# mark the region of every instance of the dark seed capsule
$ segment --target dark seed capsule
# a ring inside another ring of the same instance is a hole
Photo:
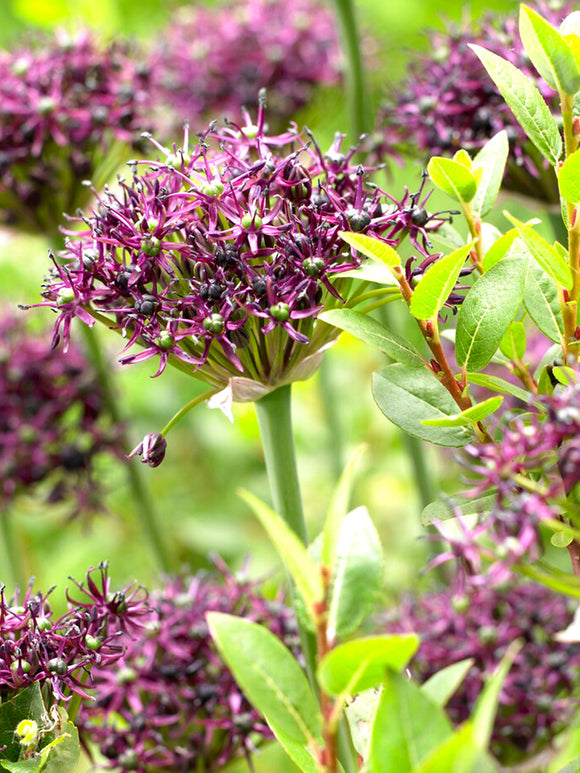
[[[412,208],[411,215],[411,220],[412,224],[418,227],[423,227],[427,223],[429,219],[429,215],[427,211],[417,206]]]
[[[360,232],[364,230],[371,222],[371,218],[369,214],[365,212],[351,210],[351,211],[347,213],[347,219],[351,229],[356,232]]]
[[[263,296],[266,292],[267,288],[266,283],[263,279],[259,278],[255,278],[252,282],[252,288],[255,293],[259,296]]]
[[[47,670],[60,676],[67,674],[68,667],[65,661],[59,658],[52,658],[46,663]]]

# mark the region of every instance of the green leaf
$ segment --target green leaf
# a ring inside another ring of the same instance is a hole
[[[504,336],[500,342],[500,350],[504,356],[511,360],[522,360],[525,355],[526,347],[526,334],[524,324],[520,321],[513,321],[510,325]]]
[[[291,759],[303,773],[320,773],[320,766],[308,747],[303,744],[292,739],[278,729],[271,728],[277,740]]]
[[[523,645],[521,641],[516,641],[511,644],[495,672],[487,682],[475,705],[472,717],[474,729],[474,737],[481,750],[488,748],[499,702],[499,697],[503,684],[515,658]]]
[[[573,52],[558,30],[539,14],[525,5],[520,5],[519,29],[521,38],[527,54],[541,76],[555,91],[571,95],[575,94],[580,88],[580,73]]]
[[[423,693],[420,688],[407,678],[395,673],[389,673],[377,709],[370,742],[368,765],[369,773],[412,773],[432,751],[452,735],[451,725],[440,708]]]
[[[334,277],[338,280],[345,278],[351,278],[386,286],[392,286],[394,292],[399,287],[398,283],[392,272],[385,266],[384,262],[378,260],[374,258],[366,257],[362,262],[360,266],[351,270],[342,272]]]
[[[446,251],[447,249],[454,250],[460,248],[464,245],[465,241],[464,237],[452,226],[448,222],[444,222],[442,225],[430,234],[430,238],[437,244],[442,246]]]
[[[501,57],[479,46],[470,44],[470,47],[479,58],[527,135],[543,156],[555,167],[562,154],[562,139],[555,120],[536,86],[513,65]]]
[[[474,215],[479,218],[483,217],[492,209],[498,194],[502,182],[509,151],[509,144],[506,130],[502,130],[489,140],[474,158],[473,163],[473,169],[483,168],[483,175],[472,203]]]
[[[489,249],[484,256],[483,265],[484,271],[488,271],[493,266],[501,260],[506,257],[512,247],[514,240],[518,237],[518,233],[516,229],[512,229],[500,237]]]
[[[466,722],[456,730],[454,734],[433,751],[423,763],[412,772],[415,773],[497,773],[497,767],[492,757],[488,754],[479,749],[473,738],[473,727],[470,722]]]
[[[458,315],[456,339],[456,357],[458,364],[469,370],[481,370],[488,364],[495,353],[508,327],[520,307],[526,285],[529,261],[509,257],[499,262],[478,278],[462,304]]]
[[[427,426],[446,427],[467,426],[482,420],[497,410],[501,405],[503,401],[503,397],[496,396],[488,399],[452,416],[434,419],[424,420],[423,424]]]
[[[383,551],[378,534],[365,507],[358,507],[343,519],[338,541],[335,560],[332,570],[332,586],[327,627],[328,637],[332,640],[355,632],[371,609],[380,588],[383,572]]]
[[[365,343],[370,344],[396,361],[402,362],[414,367],[424,367],[424,361],[418,352],[406,341],[390,331],[384,325],[363,313],[348,309],[337,309],[323,312],[318,318],[354,336]]]
[[[444,707],[451,697],[459,687],[474,663],[474,659],[470,658],[455,663],[435,673],[421,686],[421,690],[435,703],[440,707]]]
[[[247,697],[254,706],[265,718],[273,732],[277,730],[288,740],[307,745],[321,735],[322,722],[319,707],[303,671],[291,652],[267,629],[246,619],[211,611],[206,617],[210,632],[224,660]]]
[[[353,745],[358,754],[365,760],[367,759],[369,747],[371,731],[374,722],[376,711],[380,698],[380,690],[377,688],[373,688],[358,694],[344,709],[349,726]]]
[[[538,265],[533,264],[528,276],[524,298],[524,306],[530,317],[541,332],[554,343],[562,343],[564,331],[561,309],[559,301],[557,285]]]
[[[532,395],[521,388],[499,377],[481,373],[466,372],[466,376],[468,383],[474,384],[501,393],[510,395],[526,403],[532,399]]]
[[[577,376],[576,371],[572,368],[568,366],[553,366],[552,373],[558,382],[566,386],[571,386],[577,383]]]
[[[570,154],[561,167],[558,172],[558,180],[561,196],[567,201],[573,204],[580,204],[580,150],[576,150],[574,153]]]
[[[399,256],[393,248],[384,242],[376,238],[364,234],[348,232],[339,232],[339,236],[352,247],[368,257],[377,259],[381,261],[389,267],[401,266],[401,260]]]
[[[410,304],[410,313],[418,319],[427,320],[436,316],[447,300],[455,285],[470,249],[474,246],[475,240],[433,263],[427,270],[414,289]]]
[[[516,226],[519,235],[531,255],[546,273],[552,277],[555,281],[567,289],[571,288],[573,283],[571,271],[569,266],[558,250],[532,228],[504,211],[504,215]]]
[[[427,170],[434,185],[458,201],[467,203],[473,199],[476,193],[477,187],[477,182],[475,177],[469,168],[460,162],[441,157],[434,157],[430,159]]]
[[[252,509],[266,531],[279,554],[285,563],[307,607],[310,616],[313,617],[313,608],[315,604],[323,599],[324,591],[319,568],[309,554],[307,549],[282,518],[264,503],[248,491],[241,491],[240,495]]]
[[[553,546],[560,549],[567,548],[574,540],[573,536],[564,532],[556,532],[551,535],[550,541]]]
[[[46,761],[44,757],[40,755],[35,755],[34,757],[18,761],[0,760],[0,765],[11,773],[40,773]],[[62,773],[68,773],[68,771],[63,770]]]
[[[419,646],[419,638],[414,634],[391,634],[382,636],[360,638],[337,646],[324,657],[318,667],[317,678],[320,685],[329,695],[339,695],[344,693],[351,695],[367,690],[382,683],[389,669],[397,671],[405,667]]]
[[[334,564],[336,555],[336,549],[340,534],[343,520],[348,512],[354,480],[355,471],[361,457],[365,450],[365,445],[360,445],[351,456],[334,490],[328,510],[326,515],[322,538],[321,561],[329,570]]]
[[[0,747],[3,759],[16,762],[20,754],[20,746],[15,735],[16,726],[24,719],[30,719],[35,721],[41,726],[47,714],[42,697],[39,684],[35,682],[31,686],[19,691],[15,697],[0,704]]]
[[[436,500],[425,507],[421,514],[421,521],[422,525],[429,525],[436,521],[441,521],[456,517],[459,515],[470,515],[477,514],[484,515],[491,510],[497,501],[495,493],[482,497],[467,501],[461,500],[453,500],[448,501],[440,500]]]
[[[59,725],[58,730],[46,736],[46,740],[55,745],[50,750],[46,765],[43,769],[43,773],[73,773],[77,768],[80,757],[80,747],[78,730],[75,725],[71,722],[65,709],[60,706],[56,708],[59,715]],[[47,751],[45,746],[43,752]]]
[[[443,385],[428,371],[410,367],[400,364],[392,364],[373,374],[373,396],[379,408],[387,418],[410,435],[441,445],[456,447],[465,445],[473,436],[471,432],[464,428],[437,428],[424,426],[422,422],[426,419],[447,417],[456,413],[457,405]]]

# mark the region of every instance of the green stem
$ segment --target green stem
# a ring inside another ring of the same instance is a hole
[[[349,109],[354,142],[364,133],[368,130],[371,124],[369,108],[367,102],[363,65],[358,34],[356,17],[352,0],[333,0],[342,38],[342,46],[348,66],[347,88],[349,101]]]
[[[127,463],[125,467],[129,487],[132,495],[133,505],[145,536],[161,570],[167,573],[171,571],[174,565],[171,559],[164,534],[158,523],[151,497],[147,491],[141,471],[135,463]],[[83,324],[80,328],[83,334],[86,348],[91,362],[95,370],[98,382],[103,394],[104,400],[112,420],[118,427],[123,427],[123,417],[113,388],[111,369],[103,354],[98,337],[97,331]]]
[[[3,560],[1,564],[2,569],[0,575],[0,585],[4,584],[8,589],[10,595],[17,584],[23,591],[27,584],[27,580],[22,559],[22,553],[15,536],[11,514],[6,508],[0,511],[0,528],[2,547]]]
[[[161,435],[166,436],[173,427],[188,413],[204,401],[208,400],[220,390],[216,388],[197,396],[184,405],[171,419],[164,427],[161,431]]]

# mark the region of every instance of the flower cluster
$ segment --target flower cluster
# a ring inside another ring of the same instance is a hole
[[[143,773],[183,770],[215,771],[238,754],[249,754],[253,747],[253,740],[271,736],[265,722],[244,697],[232,675],[220,659],[205,622],[206,612],[219,611],[234,614],[265,625],[288,646],[296,652],[298,645],[297,629],[292,612],[279,601],[269,601],[258,595],[252,582],[236,580],[222,567],[221,576],[215,577],[202,572],[190,578],[170,579],[162,589],[152,593],[150,599],[153,611],[149,618],[146,635],[130,643],[126,654],[114,672],[104,668],[95,670],[95,702],[84,704],[79,719],[82,735],[97,745],[112,767],[125,773],[132,771]]]
[[[61,33],[53,40],[44,41],[41,45],[0,53],[0,206],[9,222],[20,228],[57,236],[63,212],[71,213],[88,202],[91,192],[82,181],[89,179],[99,186],[108,180],[124,156],[120,143],[133,141],[136,132],[147,128],[144,118],[148,89],[148,77],[145,69],[136,67],[125,47],[117,43],[107,47],[101,46],[86,33],[71,38]]]
[[[491,509],[473,528],[458,518],[458,529],[449,528],[447,524],[438,524],[439,531],[451,547],[451,551],[440,555],[434,562],[439,563],[457,557],[470,573],[472,584],[502,583],[509,578],[514,564],[537,559],[542,550],[541,522],[558,520],[564,513],[564,500],[580,480],[580,386],[564,388],[536,402],[540,412],[519,416],[511,420],[507,414],[498,442],[465,446],[465,466],[473,477],[466,495],[470,498],[492,497]]]
[[[30,491],[38,484],[45,481],[49,487],[48,501],[58,502],[72,496],[77,500],[76,512],[98,504],[99,491],[92,474],[96,456],[102,453],[113,453],[118,443],[118,428],[112,428],[106,419],[103,398],[90,367],[82,353],[72,346],[67,355],[50,348],[50,337],[33,332],[13,314],[5,312],[0,317],[0,505],[6,505],[17,494]]]
[[[54,589],[45,594],[33,590],[32,583],[23,594],[16,592],[13,598],[7,598],[4,587],[0,588],[0,700],[8,700],[17,692],[36,682],[49,687],[55,700],[69,701],[74,693],[88,698],[87,689],[91,684],[93,669],[98,665],[100,674],[121,658],[130,636],[141,628],[144,616],[148,614],[145,594],[138,586],[131,586],[122,591],[112,591],[106,564],[88,571],[85,584],[75,583],[77,599],[67,591],[68,611],[60,617],[54,617],[48,598]]]
[[[557,185],[550,170],[529,141],[479,60],[467,45],[477,43],[508,60],[524,74],[534,80],[553,112],[559,113],[558,95],[540,78],[527,57],[519,36],[517,15],[502,18],[487,16],[476,30],[457,29],[430,34],[428,53],[411,63],[408,78],[389,98],[381,110],[376,136],[377,152],[381,155],[392,156],[400,153],[425,156],[448,155],[461,148],[471,151],[480,149],[492,135],[503,129],[507,130],[511,151],[505,183],[506,187],[525,195],[552,203],[559,201]],[[559,7],[539,1],[535,7],[556,28],[572,9],[572,2]]]
[[[158,356],[160,374],[169,363],[221,389],[236,378],[267,389],[307,377],[316,369],[322,351],[339,331],[315,320],[320,310],[352,300],[353,279],[341,279],[341,273],[359,266],[361,260],[344,245],[339,232],[347,230],[364,232],[396,246],[407,234],[418,251],[424,254],[429,246],[428,231],[438,227],[444,219],[427,214],[418,198],[406,192],[400,202],[369,182],[364,168],[353,164],[355,148],[342,152],[340,134],[325,155],[312,141],[305,145],[294,128],[279,136],[269,136],[264,130],[264,104],[260,105],[257,124],[227,125],[221,130],[212,125],[192,149],[186,128],[183,149],[157,147],[163,156],[156,162],[134,162],[132,180],[98,196],[97,208],[85,219],[86,230],[72,235],[62,256],[65,265],[56,264],[44,288],[45,304],[59,311],[55,335],[68,339],[72,320],[76,317],[91,326],[96,318],[116,329],[127,339],[121,363],[134,363]]]
[[[504,683],[493,732],[492,749],[500,757],[529,754],[548,742],[572,717],[577,707],[577,693],[580,674],[580,645],[561,644],[554,640],[554,635],[567,627],[573,616],[569,600],[541,586],[530,584],[511,584],[501,589],[482,587],[465,594],[449,590],[403,599],[399,608],[387,613],[383,623],[390,632],[416,632],[422,643],[410,667],[414,676],[422,682],[448,665],[472,657],[473,665],[447,706],[452,720],[458,724],[468,719],[482,689],[499,664],[508,647],[518,638],[523,645]]]
[[[309,101],[316,85],[339,82],[339,55],[340,47],[332,13],[316,0],[235,0],[215,7],[198,6],[179,9],[169,27],[164,31],[162,40],[151,61],[152,84],[156,100],[161,106],[169,105],[174,113],[174,123],[181,125],[184,119],[197,123],[200,115],[226,115],[239,118],[241,106],[255,104],[259,90],[264,87],[272,94],[270,117],[278,126],[284,126],[297,110]]]

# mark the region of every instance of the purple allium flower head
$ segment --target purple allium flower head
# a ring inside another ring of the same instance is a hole
[[[220,115],[240,116],[241,107],[254,105],[260,88],[268,89],[271,99],[270,119],[280,126],[285,125],[300,107],[309,101],[316,86],[339,82],[340,46],[332,12],[315,0],[236,0],[212,7],[199,6],[179,9],[172,20],[151,60],[152,83],[156,100],[172,108],[176,125],[181,125],[184,119],[197,122],[197,116]]]
[[[269,601],[258,595],[254,583],[236,579],[222,567],[222,575],[217,577],[203,572],[188,578],[171,579],[160,589],[151,593],[150,602],[154,610],[149,618],[146,634],[130,642],[125,656],[114,671],[105,668],[95,670],[95,701],[84,705],[79,716],[81,731],[85,739],[98,745],[102,754],[116,770],[144,773],[202,769],[209,772],[222,767],[235,756],[250,753],[254,740],[272,737],[265,722],[244,697],[232,675],[219,656],[206,625],[205,616],[208,611],[228,612],[265,625],[288,646],[296,652],[298,645],[297,630],[293,613],[279,601]]]
[[[50,336],[31,331],[23,315],[4,312],[0,314],[0,506],[6,506],[15,495],[33,492],[38,484],[48,486],[48,502],[76,499],[75,513],[99,504],[99,490],[93,475],[95,459],[99,454],[115,452],[119,442],[119,428],[112,428],[107,418],[103,397],[90,366],[79,349],[72,345],[67,355],[50,347]]]
[[[380,156],[417,155],[424,158],[436,155],[451,155],[460,148],[475,152],[498,131],[506,129],[510,142],[510,155],[505,182],[506,187],[527,196],[552,203],[559,202],[557,183],[552,171],[531,144],[481,63],[467,45],[476,43],[506,59],[534,81],[554,112],[560,112],[558,96],[537,73],[526,55],[518,33],[517,14],[505,17],[489,15],[474,30],[456,29],[431,34],[427,53],[411,63],[407,79],[388,99],[379,114],[379,123],[375,135],[376,149]],[[545,2],[535,2],[535,8],[556,28],[575,7],[570,2],[556,6]]]
[[[132,179],[97,197],[97,208],[85,219],[86,229],[79,233],[71,232],[61,265],[56,263],[44,289],[45,304],[58,310],[55,338],[69,339],[71,322],[75,317],[92,326],[95,316],[120,332],[126,340],[121,362],[125,364],[158,358],[158,376],[168,363],[219,388],[241,381],[256,390],[236,399],[256,399],[262,390],[308,377],[317,367],[322,351],[338,334],[337,330],[315,320],[321,310],[347,302],[353,281],[341,279],[341,273],[360,265],[338,234],[344,230],[364,232],[395,246],[407,235],[419,253],[425,254],[429,231],[439,226],[444,219],[428,215],[417,224],[413,219],[414,208],[424,206],[407,192],[400,201],[368,182],[365,168],[353,164],[355,149],[341,150],[343,137],[339,134],[326,155],[312,142],[305,144],[294,128],[277,137],[266,134],[262,102],[256,124],[228,124],[222,130],[211,125],[192,149],[186,128],[183,147],[168,149],[156,144],[162,158],[155,162],[134,162]]]
[[[127,50],[121,44],[106,46],[98,44],[87,32],[71,37],[61,32],[52,40],[45,40],[39,45],[0,53],[0,206],[10,223],[22,229],[57,235],[63,212],[72,213],[87,204],[92,194],[83,181],[89,179],[100,187],[127,155],[121,143],[131,143],[137,133],[150,126],[143,118],[147,101],[148,77],[143,69],[135,66]]]
[[[467,593],[448,590],[403,599],[399,607],[385,614],[383,624],[389,632],[416,632],[422,641],[419,650],[410,665],[413,676],[422,681],[455,662],[472,657],[474,662],[465,679],[447,706],[452,720],[458,724],[468,719],[479,695],[510,645],[519,638],[524,644],[507,676],[500,695],[500,704],[492,735],[492,749],[500,758],[504,755],[509,759],[536,751],[567,725],[578,708],[580,669],[580,644],[561,644],[554,640],[554,635],[567,627],[574,616],[571,601],[540,585],[511,583],[502,588],[471,588]]]
[[[142,620],[151,613],[145,603],[146,595],[140,587],[132,586],[122,591],[112,592],[106,563],[87,572],[87,586],[75,583],[82,598],[77,602],[67,593],[68,611],[60,617],[54,617],[48,598],[54,589],[45,594],[34,591],[32,582],[22,595],[17,590],[13,598],[7,598],[4,586],[0,587],[0,697],[3,701],[13,697],[16,692],[36,682],[49,687],[55,700],[69,701],[74,692],[89,699],[86,690],[91,687],[93,670],[98,665],[100,674],[122,657],[130,637],[142,629]]]

